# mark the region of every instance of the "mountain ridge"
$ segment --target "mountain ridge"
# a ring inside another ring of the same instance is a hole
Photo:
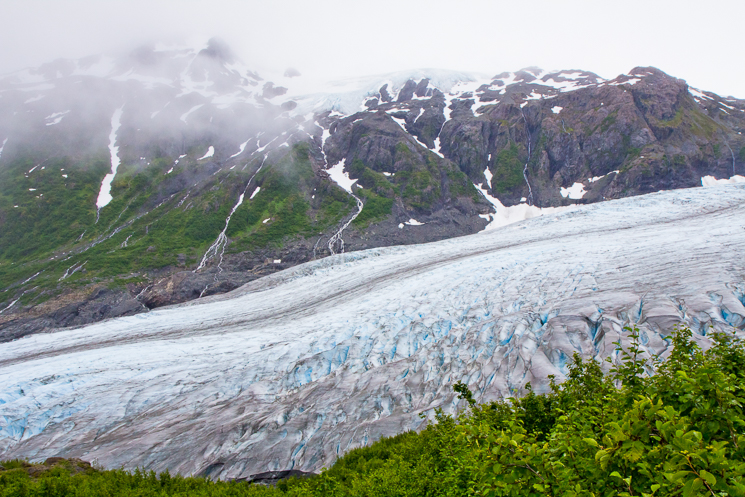
[[[237,60],[225,43],[212,39],[205,48],[191,49],[141,48],[118,60],[102,56],[73,61],[60,61],[0,78],[0,139],[4,140],[0,160],[0,242],[0,338],[8,340],[39,331],[88,323],[227,291],[259,277],[337,251],[441,240],[594,201],[702,184],[704,178],[735,179],[745,171],[745,102],[696,90],[654,68],[637,68],[610,81],[580,70],[545,72],[534,67],[489,78],[459,72],[426,70],[350,80],[310,94],[302,76],[289,72],[269,82]],[[121,161],[111,183],[112,202],[96,210],[101,183],[115,161]],[[113,114],[121,108],[121,127],[113,134]]]

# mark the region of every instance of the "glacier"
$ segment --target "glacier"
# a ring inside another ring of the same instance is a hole
[[[34,335],[0,345],[0,457],[40,460],[50,456],[82,457],[107,467],[144,468],[227,479],[278,469],[320,470],[346,451],[388,435],[418,429],[433,418],[435,407],[450,412],[462,407],[451,387],[464,380],[481,402],[520,394],[528,381],[539,392],[546,390],[548,374],[563,378],[572,354],[618,360],[616,341],[627,342],[624,326],[639,326],[643,348],[650,354],[664,354],[670,343],[664,338],[674,324],[687,323],[703,345],[711,329],[742,331],[745,327],[745,184],[727,184],[714,187],[669,191],[587,205],[467,236],[423,245],[383,248],[334,255],[258,279],[230,293],[88,326]]]

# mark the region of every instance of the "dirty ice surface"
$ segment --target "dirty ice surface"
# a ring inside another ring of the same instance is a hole
[[[625,325],[638,325],[644,348],[662,354],[668,345],[663,338],[675,323],[686,322],[700,341],[711,326],[724,330],[745,326],[745,264],[741,248],[745,243],[745,184],[730,185],[669,191],[582,206],[558,215],[546,215],[479,234],[420,245],[381,248],[338,255],[300,265],[254,281],[230,293],[84,327],[34,335],[0,345],[0,457],[42,460],[49,456],[81,457],[111,467],[166,469],[183,474],[210,472],[211,477],[235,478],[269,470],[289,469],[314,470],[330,465],[339,454],[385,436],[420,427],[437,406],[450,413],[458,404],[451,388],[456,381],[466,382],[480,402],[517,392],[529,381],[538,392],[546,391],[548,374],[564,377],[569,359],[575,351],[586,357],[615,357],[615,345]]]

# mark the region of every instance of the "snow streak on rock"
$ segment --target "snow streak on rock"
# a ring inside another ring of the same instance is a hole
[[[111,188],[111,184],[117,172],[120,162],[118,155],[119,146],[117,144],[117,133],[121,125],[121,119],[123,108],[122,106],[114,112],[111,121],[111,125],[112,129],[109,138],[109,146],[111,165],[111,172],[104,177],[96,203],[97,209],[99,210],[110,203],[112,199],[110,192]]]
[[[239,156],[244,151],[246,146],[250,140],[247,140],[239,145],[239,151],[236,153],[230,156],[230,158],[233,158]]]
[[[214,151],[215,151],[213,146],[209,146],[208,150],[207,151],[203,156],[196,160],[201,160],[215,156],[214,155]]]
[[[2,157],[2,153],[6,144],[8,140],[8,138],[5,138],[0,146],[0,158]]]
[[[541,208],[523,203],[508,207],[504,206],[500,200],[490,195],[488,191],[483,186],[483,184],[474,184],[474,186],[495,209],[495,213],[491,214],[478,215],[489,222],[481,233],[522,221],[550,214],[557,214],[572,209],[576,206],[553,207]]]

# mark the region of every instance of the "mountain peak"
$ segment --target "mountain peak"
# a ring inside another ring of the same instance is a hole
[[[219,60],[225,63],[232,63],[236,61],[236,58],[233,52],[227,43],[219,37],[213,37],[208,40],[207,47],[201,50],[198,55],[207,57]]]

